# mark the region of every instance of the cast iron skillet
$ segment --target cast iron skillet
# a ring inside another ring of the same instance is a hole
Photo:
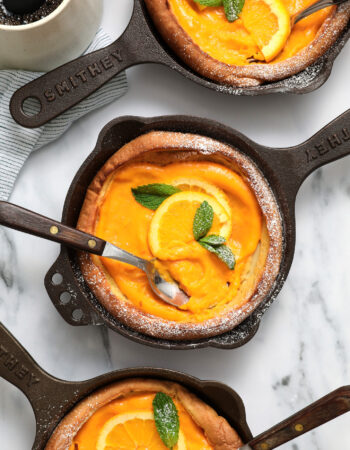
[[[165,116],[153,118],[129,117],[122,117],[112,121],[100,133],[96,147],[84,163],[73,180],[66,198],[62,219],[63,224],[75,227],[77,222],[87,189],[97,172],[112,155],[125,144],[139,136],[153,130],[174,131],[197,134],[210,137],[234,147],[253,161],[267,180],[273,192],[281,214],[283,225],[283,255],[279,274],[273,287],[263,303],[243,322],[231,331],[221,335],[199,340],[183,341],[172,341],[159,339],[141,334],[121,324],[104,309],[91,292],[84,281],[77,262],[75,251],[62,247],[59,257],[46,275],[45,286],[52,301],[63,318],[72,325],[105,325],[117,332],[137,342],[159,348],[172,349],[190,349],[210,346],[229,349],[238,347],[249,341],[256,333],[262,316],[277,296],[288,274],[293,259],[295,243],[295,217],[294,212],[296,195],[304,179],[317,168],[325,164],[350,154],[350,109],[307,141],[294,147],[281,149],[274,149],[257,144],[235,130],[210,120],[186,116]]]
[[[210,381],[202,381],[196,378],[172,370],[149,368],[134,368],[115,371],[86,381],[74,382],[63,381],[48,374],[35,362],[21,345],[0,322],[0,376],[19,388],[27,397],[34,411],[36,419],[36,436],[33,450],[43,449],[55,428],[67,413],[80,401],[98,389],[111,383],[130,378],[153,378],[176,382],[181,384],[196,394],[215,409],[218,413],[226,418],[246,443],[251,439],[252,435],[246,421],[244,404],[237,393],[227,386],[221,383]]]
[[[340,38],[325,55],[304,71],[287,79],[275,82],[267,83],[258,87],[238,88],[217,83],[194,72],[178,57],[168,48],[154,27],[148,14],[143,0],[134,0],[134,10],[130,23],[123,35],[110,46],[79,58],[50,72],[20,89],[14,95],[11,102],[11,112],[14,119],[20,124],[26,127],[33,128],[43,125],[78,103],[95,91],[113,77],[123,70],[136,64],[149,63],[158,63],[168,66],[196,83],[219,92],[235,95],[253,95],[275,93],[306,93],[314,90],[321,86],[327,79],[331,72],[334,60],[345,44],[350,35],[349,25]],[[30,97],[35,97],[41,104],[41,112],[30,117],[23,112],[23,102]]]
[[[249,443],[251,450],[273,449],[349,411],[350,407],[350,387],[343,387],[331,393],[253,439],[251,432],[247,424],[244,404],[238,394],[226,385],[215,381],[203,381],[188,375],[178,372],[164,369],[144,368],[135,368],[116,371],[86,381],[72,382],[60,380],[48,374],[36,363],[21,345],[6,329],[0,322],[0,376],[21,390],[27,397],[34,411],[36,420],[36,436],[32,450],[43,450],[54,430],[67,413],[79,402],[95,391],[114,382],[130,378],[155,378],[179,383],[187,388],[216,410],[219,414],[226,418],[239,435],[244,443]]]
[[[137,342],[159,348],[172,349],[187,349],[200,348],[209,346],[230,349],[245,345],[257,332],[262,315],[273,302],[280,290],[288,274],[293,259],[295,243],[295,201],[298,190],[305,178],[320,166],[350,154],[350,109],[307,141],[294,147],[281,149],[274,149],[257,144],[235,130],[210,120],[186,116],[165,116],[153,118],[129,117],[121,117],[107,124],[101,132],[95,149],[80,168],[69,189],[63,210],[62,223],[75,227],[77,222],[87,189],[97,172],[114,153],[125,144],[139,136],[153,130],[174,131],[197,134],[210,137],[234,147],[253,161],[267,180],[273,192],[281,214],[283,225],[283,255],[279,274],[268,296],[248,318],[234,329],[224,334],[204,339],[187,341],[174,341],[159,339],[141,334],[121,324],[105,310],[91,292],[84,281],[77,262],[75,251],[62,247],[59,257],[46,275],[45,285],[49,295],[58,311],[67,322],[73,325],[105,325],[117,332]]]

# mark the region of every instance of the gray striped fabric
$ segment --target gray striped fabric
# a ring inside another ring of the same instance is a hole
[[[126,92],[128,87],[125,72],[113,79],[98,91],[73,108],[44,126],[36,129],[27,129],[17,124],[12,118],[9,111],[9,103],[12,95],[17,89],[41,75],[40,73],[4,70],[0,72],[0,200],[7,200],[12,192],[16,179],[21,169],[31,152],[56,139],[66,131],[74,121],[93,110],[111,102],[120,97]],[[111,40],[101,29],[87,52],[93,51],[110,44]]]

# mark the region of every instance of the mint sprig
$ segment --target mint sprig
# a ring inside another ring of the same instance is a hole
[[[204,239],[199,240],[199,244],[207,250],[212,253],[216,254],[219,258],[222,261],[228,266],[230,270],[234,270],[236,263],[235,257],[233,253],[229,247],[225,245],[221,244],[214,244],[216,243],[209,244],[206,242],[207,238],[202,238]]]
[[[199,242],[202,246],[212,253],[216,254],[217,257],[227,265],[230,270],[234,270],[236,263],[235,257],[233,253],[229,247],[225,245],[212,246],[201,242]]]
[[[230,248],[225,244],[226,240],[224,237],[212,234],[207,236],[207,234],[210,230],[213,224],[214,212],[211,206],[208,202],[204,201],[197,210],[195,216],[193,224],[193,233],[195,238],[203,248],[210,252],[215,254],[218,258],[226,264],[230,270],[234,270],[236,262],[234,255]]]
[[[177,443],[179,438],[179,431],[180,425],[178,413],[177,409],[171,397],[165,393],[159,392],[155,396],[153,400],[153,409],[156,427],[160,437],[166,447],[172,450]]]
[[[145,207],[152,210],[156,210],[161,204],[165,200],[172,195],[181,191],[179,189],[171,185],[164,184],[158,183],[143,185],[136,188],[132,188],[132,193],[136,201]]]
[[[233,22],[238,19],[240,14],[242,11],[245,1],[246,0],[196,0],[194,1],[204,6],[210,6],[214,7],[223,5],[226,17],[229,22]]]

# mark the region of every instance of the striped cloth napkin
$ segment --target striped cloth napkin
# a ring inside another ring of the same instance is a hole
[[[27,129],[19,125],[13,120],[9,110],[9,103],[14,91],[41,75],[41,73],[24,71],[4,70],[0,72],[0,200],[8,200],[13,189],[17,177],[22,167],[31,153],[61,136],[70,126],[73,122],[91,111],[109,103],[125,94],[128,87],[125,73],[120,74],[88,98],[48,124],[36,129]],[[88,53],[110,44],[111,40],[101,29],[97,34],[95,39],[88,49]]]

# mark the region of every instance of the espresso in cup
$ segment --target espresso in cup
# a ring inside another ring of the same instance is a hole
[[[18,13],[16,7],[16,1],[12,2],[9,0],[0,0],[0,25],[7,25],[11,26],[26,25],[40,20],[46,17],[52,13],[64,0],[44,0],[46,1],[34,0],[32,2],[32,8],[29,7],[30,11]]]

